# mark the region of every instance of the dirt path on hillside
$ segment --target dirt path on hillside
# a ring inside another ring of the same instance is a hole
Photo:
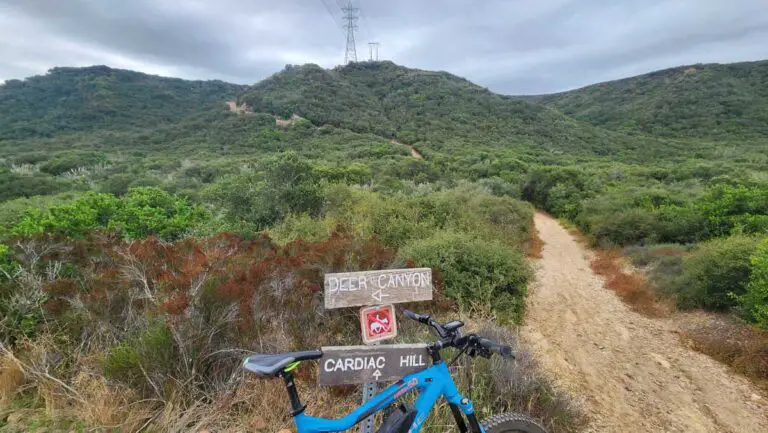
[[[409,148],[411,152],[412,157],[416,158],[417,159],[423,159],[422,155],[411,145],[408,145]]]
[[[589,252],[576,242],[570,234],[551,218],[537,213],[535,223],[544,243],[543,258],[537,262],[537,280],[530,295],[526,323],[521,333],[544,368],[559,386],[583,401],[591,420],[588,432],[697,432],[768,433],[768,398],[747,380],[730,372],[726,366],[682,345],[673,319],[651,319],[629,310],[611,291],[604,289],[602,279],[594,274],[589,267]]]
[[[390,143],[397,145],[403,145],[408,147],[411,153],[412,157],[416,158],[417,159],[423,159],[422,155],[411,145],[406,145],[397,141],[397,140],[392,139]]]

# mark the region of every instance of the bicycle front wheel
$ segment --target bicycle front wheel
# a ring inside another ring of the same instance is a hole
[[[547,433],[546,429],[541,426],[530,418],[521,414],[509,413],[503,413],[492,416],[484,421],[482,425],[486,433]]]

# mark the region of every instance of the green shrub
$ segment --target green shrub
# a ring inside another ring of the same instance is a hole
[[[538,206],[560,216],[559,212],[566,212],[562,216],[573,218],[576,214],[577,209],[581,200],[592,195],[594,188],[590,183],[589,174],[583,170],[573,167],[538,167],[530,172],[522,188],[521,194],[524,199],[533,203]]]
[[[13,272],[13,265],[12,254],[10,249],[7,245],[0,244],[0,283],[7,280],[10,280]]]
[[[151,187],[131,188],[123,199],[118,212],[109,220],[108,227],[120,229],[124,235],[132,239],[144,238],[151,235],[155,235],[165,239],[176,239],[182,236],[183,234],[208,218],[204,210],[198,205],[190,205],[186,199],[172,195],[160,189]]]
[[[126,341],[110,348],[103,362],[104,375],[109,379],[117,380],[137,387],[143,381],[141,360],[137,348]]]
[[[648,246],[632,246],[624,248],[624,254],[629,257],[633,266],[647,269],[647,281],[658,291],[666,296],[671,297],[677,296],[676,288],[679,280],[683,274],[683,257],[693,248],[690,246],[684,246],[677,244],[660,244]]]
[[[87,193],[71,202],[44,209],[30,208],[13,228],[12,233],[16,235],[27,236],[40,233],[52,233],[70,237],[81,237],[93,229],[106,227],[112,217],[117,213],[120,206],[120,201],[112,195],[95,193]]]
[[[718,239],[699,244],[696,250],[683,259],[683,268],[682,275],[673,284],[671,288],[677,299],[678,305],[682,308],[704,308],[712,310],[726,310],[736,305],[736,300],[733,295],[745,295],[751,272],[751,259],[757,244],[756,238],[740,235],[735,235],[728,238]]]
[[[663,206],[655,213],[658,220],[656,227],[656,235],[657,241],[665,243],[673,243],[686,244],[698,242],[710,238],[709,234],[706,216],[693,207]]]
[[[630,258],[633,266],[640,267],[654,266],[662,259],[668,257],[682,257],[690,249],[686,247],[678,244],[659,244],[648,246],[631,246],[624,249],[624,254]]]
[[[27,236],[42,233],[52,233],[74,238],[82,237],[94,229],[119,229],[127,237],[133,239],[156,235],[166,239],[175,239],[208,218],[201,206],[189,204],[186,199],[175,196],[157,188],[144,187],[130,189],[128,193],[122,200],[110,194],[106,194],[89,192],[70,202],[45,209],[29,208],[11,231],[14,235]]]
[[[117,173],[111,175],[102,182],[101,187],[101,192],[112,194],[117,196],[121,196],[127,193],[128,189],[132,186],[136,179],[136,175],[125,173]]]
[[[737,229],[744,233],[768,233],[768,185],[746,186],[747,185],[732,186],[725,184],[720,184],[713,187],[697,201],[697,206],[702,213],[709,218],[709,230],[715,235],[728,235]]]
[[[74,169],[91,166],[98,163],[106,161],[105,155],[93,152],[68,152],[57,155],[52,159],[48,160],[40,166],[40,171],[55,176],[62,174]]]
[[[65,193],[51,196],[36,196],[28,198],[18,198],[0,203],[0,236],[2,236],[10,231],[22,218],[29,208],[33,208],[45,210],[53,206],[64,204],[70,202],[75,198],[75,194],[71,193]]]
[[[306,214],[289,214],[284,220],[269,229],[268,233],[270,237],[276,244],[283,245],[289,242],[299,239],[310,242],[318,242],[327,238],[332,229],[332,221],[326,218],[323,219],[313,218]]]
[[[58,193],[66,189],[72,187],[65,182],[44,174],[38,173],[31,175],[20,175],[9,171],[5,169],[0,168],[0,201],[8,200],[20,197],[29,197],[41,195],[49,195]]]
[[[607,217],[603,220],[594,223],[593,231],[593,235],[597,244],[603,246],[618,245],[622,246],[636,244],[644,244],[652,241],[656,233],[657,221],[653,212],[643,209],[635,208]]]
[[[483,239],[503,241],[511,246],[517,246],[530,239],[533,217],[533,207],[527,203],[507,197],[497,197],[486,194],[453,194],[447,193],[446,198],[451,199],[452,194],[455,198],[455,202],[460,211],[460,220],[454,226]]]
[[[648,282],[662,294],[668,297],[676,298],[679,281],[684,272],[684,261],[682,256],[670,255],[672,256],[663,256],[657,257],[648,275]]]
[[[0,243],[0,343],[13,345],[17,340],[24,338],[30,338],[37,334],[39,325],[44,322],[43,313],[43,307],[48,298],[47,294],[41,290],[42,277],[26,270],[21,270],[18,263],[14,261],[12,250],[7,246]]]
[[[205,191],[205,197],[226,210],[226,218],[231,222],[244,221],[259,229],[263,229],[281,220],[290,213],[306,213],[312,216],[319,214],[323,204],[323,196],[318,174],[313,165],[293,152],[288,152],[263,162],[262,167],[263,171],[229,178]]]
[[[758,246],[751,259],[752,272],[746,294],[739,298],[739,302],[746,318],[758,324],[760,327],[768,329],[768,238],[765,238]]]
[[[30,152],[20,154],[14,157],[13,160],[16,164],[37,164],[45,161],[49,159],[50,155],[45,152]]]
[[[422,239],[429,236],[434,230],[441,227],[441,222],[435,220],[434,203],[427,199],[409,197],[401,194],[389,197],[379,196],[370,210],[369,219],[371,232],[381,240],[383,244],[395,248],[399,248],[416,239]],[[450,214],[446,212],[437,218],[450,219]]]
[[[326,189],[324,199],[324,211],[329,218],[365,237],[375,236],[384,244],[390,247],[398,248],[415,239],[424,239],[454,214],[453,210],[436,203],[432,197],[414,197],[400,193],[386,195],[359,188],[338,184],[331,185]]]
[[[176,359],[174,343],[171,333],[164,322],[158,320],[149,323],[146,328],[139,332],[134,336],[109,349],[102,363],[105,377],[122,382],[137,389],[141,389],[147,392],[164,383],[154,383],[160,381],[170,381],[170,375],[176,367],[176,362],[184,362],[180,359]]]
[[[405,246],[397,255],[402,260],[411,260],[418,266],[429,267],[439,271],[444,281],[446,295],[456,300],[467,309],[494,313],[504,320],[518,321],[522,316],[527,286],[532,274],[521,251],[513,249],[496,242],[477,239],[469,235],[452,232],[443,232],[426,239],[413,242]]]
[[[491,177],[478,180],[479,185],[488,189],[493,195],[500,196],[506,196],[519,199],[522,193],[520,182],[508,182],[501,178],[497,177]]]
[[[314,169],[319,179],[326,180],[335,183],[344,183],[350,185],[362,185],[370,182],[372,178],[371,168],[369,166],[357,162],[346,165],[336,166],[319,166]]]

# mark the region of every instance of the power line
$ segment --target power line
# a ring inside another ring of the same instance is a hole
[[[360,27],[367,37],[369,41],[369,61],[379,61],[379,50],[380,44],[379,42],[375,42],[377,38],[376,34],[368,18],[364,8],[362,6],[362,0],[357,0],[360,11],[360,15],[363,24]]]
[[[341,24],[333,13],[331,9],[326,2],[326,0],[321,0],[321,1],[325,7],[328,13],[334,22],[334,23],[339,30],[340,32],[342,27],[342,25]]]
[[[369,39],[376,39],[376,37],[375,32],[368,19],[364,9],[363,10],[362,5],[360,5],[360,14],[363,21],[365,25],[363,27],[367,32]]]

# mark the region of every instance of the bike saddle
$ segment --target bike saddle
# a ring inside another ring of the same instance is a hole
[[[320,350],[308,350],[310,351],[291,352],[276,354],[254,354],[246,358],[244,362],[244,367],[246,370],[261,376],[276,376],[292,363],[307,360],[320,359],[324,353]]]

